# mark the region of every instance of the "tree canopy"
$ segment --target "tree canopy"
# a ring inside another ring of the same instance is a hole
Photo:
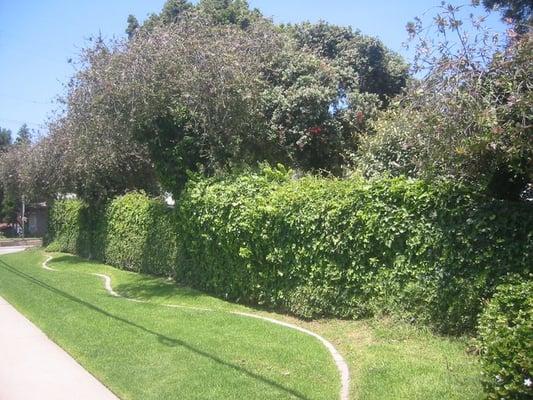
[[[11,144],[12,144],[12,138],[11,131],[8,129],[0,127],[0,152],[6,151]]]
[[[196,5],[184,0],[168,0],[159,13],[151,15],[141,24],[132,14],[127,19],[127,38],[105,42],[99,37],[83,51],[75,73],[62,100],[63,113],[49,124],[48,136],[32,143],[28,127],[21,128],[15,149],[12,145],[0,163],[3,186],[34,191],[43,197],[72,191],[94,203],[135,188],[154,193],[168,191],[178,195],[192,174],[210,175],[263,162],[280,163],[304,173],[323,173],[341,176],[358,170],[367,175],[384,174],[403,175],[433,179],[455,179],[470,182],[497,196],[516,199],[524,184],[531,181],[531,75],[531,39],[529,33],[510,30],[507,38],[497,38],[484,28],[484,19],[472,16],[473,37],[466,35],[459,17],[464,8],[443,4],[429,29],[420,18],[406,26],[416,48],[411,72],[402,58],[384,46],[382,42],[349,27],[336,26],[326,22],[277,25],[242,0],[200,0]],[[515,2],[497,3],[521,13],[521,20],[530,16],[528,8]],[[12,165],[27,159],[24,169],[14,170]],[[427,37],[443,39],[432,43]]]
[[[519,32],[526,32],[533,21],[533,2],[530,0],[482,0],[483,6],[489,10],[499,10],[501,13],[503,18],[508,20],[515,25]]]
[[[374,128],[375,134],[366,135],[359,153],[359,165],[367,175],[386,173],[434,179],[452,179],[468,182],[500,198],[518,200],[527,183],[533,181],[533,142],[531,138],[531,112],[533,81],[531,55],[533,50],[531,34],[496,38],[475,19],[471,21],[478,34],[469,38],[462,29],[463,21],[458,18],[460,7],[443,6],[440,13],[434,18],[436,33],[442,40],[432,44],[426,40],[428,28],[419,21],[407,27],[417,43],[418,54],[415,59],[417,71],[425,74],[423,79],[413,81],[393,107],[382,114]],[[457,46],[447,40],[456,33],[462,40],[462,45]]]
[[[27,124],[23,124],[19,129],[17,132],[17,136],[15,140],[15,144],[19,145],[23,144],[26,145],[30,143],[32,139],[32,135],[30,130]]]
[[[141,25],[134,16],[128,16],[127,39],[105,43],[100,38],[82,52],[78,71],[69,84],[63,102],[66,113],[50,124],[48,137],[30,148],[46,166],[50,191],[73,192],[90,199],[105,198],[135,188],[151,191],[166,190],[178,194],[190,175],[196,173],[213,174],[226,169],[261,162],[282,163],[306,171],[323,171],[339,174],[349,165],[358,146],[358,138],[376,115],[405,84],[408,74],[406,64],[378,40],[347,29],[323,23],[292,26],[277,26],[241,0],[202,0],[196,5],[180,0],[168,0],[159,14],[153,14]],[[338,48],[335,52],[324,52],[330,41]]]

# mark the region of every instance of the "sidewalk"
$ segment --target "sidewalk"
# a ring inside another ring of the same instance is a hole
[[[8,254],[17,252],[25,250],[27,248],[24,246],[0,246],[0,255],[4,254]]]
[[[41,331],[0,296],[0,400],[119,400],[110,391],[85,370],[63,350],[44,335]]]

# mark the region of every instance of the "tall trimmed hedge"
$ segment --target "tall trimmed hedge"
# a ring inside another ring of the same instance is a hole
[[[68,252],[95,259],[129,270],[169,276],[174,275],[177,253],[177,243],[175,213],[159,200],[149,198],[145,193],[132,192],[111,201],[102,209],[92,209],[80,200],[55,201],[50,213],[50,224],[51,242],[48,250]]]
[[[510,273],[527,276],[533,256],[533,215],[531,206],[489,200],[451,183],[429,183],[396,178],[372,181],[358,180],[338,180],[308,177],[293,181],[285,170],[266,169],[259,173],[191,181],[182,195],[174,212],[141,194],[130,194],[114,200],[99,216],[93,233],[89,233],[93,256],[114,265],[136,270],[176,276],[177,281],[232,300],[283,308],[303,317],[330,316],[354,318],[384,313],[391,313],[434,326],[443,331],[457,333],[474,329],[484,301],[492,296],[495,287]],[[80,231],[68,225],[79,221],[71,216],[65,223],[53,217],[55,243],[71,243],[62,238],[71,237],[62,231]],[[52,212],[61,215],[65,203],[57,202]],[[62,250],[71,251],[76,247],[66,246]]]
[[[87,206],[84,202],[76,200],[59,200],[54,203],[49,212],[48,225],[48,241],[51,241],[48,246],[49,251],[61,251],[80,255],[84,257],[90,256],[90,249],[92,232],[92,228],[95,218],[91,218],[89,210]]]
[[[338,180],[309,177],[297,180],[272,170],[262,174],[251,174],[221,179],[209,179],[191,183],[180,200],[178,212],[181,248],[177,276],[181,282],[234,300],[283,307],[300,316],[309,317],[324,315],[353,318],[383,313],[393,313],[434,326],[442,331],[458,333],[474,329],[484,299],[491,297],[495,287],[508,273],[524,274],[529,270],[533,256],[533,213],[530,206],[489,200],[451,183],[428,183],[403,179],[361,180]]]

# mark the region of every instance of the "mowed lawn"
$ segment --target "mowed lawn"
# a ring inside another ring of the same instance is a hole
[[[40,249],[0,257],[0,294],[40,328],[122,399],[338,399],[340,387],[339,373],[328,351],[315,339],[302,333],[264,321],[226,313],[231,310],[255,313],[295,323],[322,335],[336,346],[349,364],[351,375],[351,398],[359,399],[482,399],[477,359],[465,353],[465,341],[439,337],[407,325],[383,320],[357,321],[326,320],[306,322],[278,314],[262,312],[226,302],[190,289],[179,287],[166,280],[120,270],[98,263],[85,261],[70,255],[56,254],[49,265],[60,272],[47,271],[40,266],[47,256]],[[105,290],[102,279],[89,273],[102,273],[111,276],[114,290],[124,295],[149,301],[149,303],[133,302],[111,296]],[[164,307],[160,304],[178,304],[210,309],[215,311]]]

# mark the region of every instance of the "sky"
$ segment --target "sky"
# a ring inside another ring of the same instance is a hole
[[[82,48],[89,45],[88,38],[100,34],[106,39],[125,37],[126,19],[129,14],[134,14],[141,22],[148,14],[162,10],[163,0],[0,0],[0,127],[9,128],[14,134],[24,122],[37,134],[46,132],[44,122],[53,115],[53,111],[57,109],[56,98],[65,92],[65,85],[76,70],[67,60],[77,58]],[[405,27],[407,22],[439,4],[439,0],[249,0],[250,6],[260,9],[264,15],[280,23],[324,20],[339,25],[349,25],[365,34],[379,37],[386,46],[400,53],[409,61],[410,54],[401,46],[407,37]],[[494,14],[489,22],[496,30],[503,30],[498,15]]]

